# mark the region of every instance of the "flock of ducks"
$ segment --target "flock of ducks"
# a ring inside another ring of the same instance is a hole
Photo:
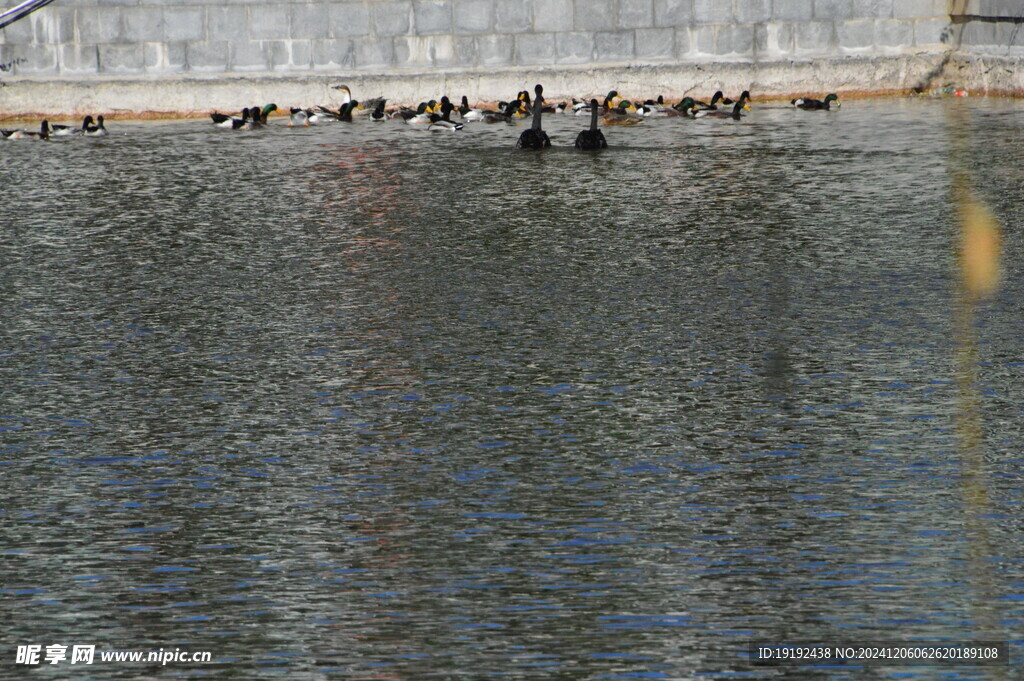
[[[750,111],[750,92],[744,91],[734,101],[718,90],[708,103],[687,96],[675,104],[668,104],[662,96],[637,104],[621,97],[612,89],[600,103],[595,97],[587,101],[573,100],[551,105],[545,101],[542,85],[536,84],[532,98],[528,90],[520,91],[512,101],[499,103],[492,109],[470,107],[467,96],[462,96],[460,105],[456,106],[448,97],[422,102],[416,108],[404,107],[386,108],[386,98],[376,98],[362,102],[353,99],[350,89],[344,85],[333,86],[341,93],[342,103],[336,110],[326,106],[289,109],[288,126],[308,126],[336,122],[352,122],[355,116],[368,116],[371,121],[397,120],[435,132],[456,132],[471,122],[515,124],[521,118],[532,118],[531,126],[520,135],[516,147],[527,149],[543,149],[552,145],[542,126],[542,114],[589,116],[591,124],[576,137],[575,148],[587,150],[608,148],[607,141],[598,126],[636,125],[648,118],[672,117],[741,119],[745,111]],[[59,136],[107,136],[102,114],[95,121],[88,115],[80,126],[52,125],[45,119],[38,130],[0,130],[3,139],[46,139]],[[237,116],[215,112],[209,115],[216,127],[232,130],[251,130],[267,125],[269,115],[280,110],[275,103],[245,108]],[[791,106],[805,110],[829,110],[840,106],[837,95],[831,92],[822,99],[803,97],[791,100]]]
[[[106,136],[108,133],[104,125],[104,117],[100,114],[95,121],[92,116],[86,116],[81,126],[74,126],[59,124],[50,124],[48,120],[43,120],[38,131],[22,130],[12,130],[0,129],[0,136],[5,140],[34,139],[46,140],[52,137],[58,137],[79,135],[95,137]]]

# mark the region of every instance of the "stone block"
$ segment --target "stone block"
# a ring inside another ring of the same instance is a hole
[[[773,5],[773,18],[777,21],[809,21],[813,19],[813,5],[812,0],[774,0]]]
[[[457,36],[454,38],[455,52],[455,65],[461,68],[467,68],[475,66],[477,61],[476,41],[474,37],[470,36]]]
[[[88,4],[99,6],[138,6],[142,4],[141,0],[91,0]],[[75,3],[78,4],[85,4],[83,3]]]
[[[839,47],[850,50],[855,50],[872,47],[874,43],[875,19],[853,19],[836,23],[836,34]]]
[[[785,22],[770,22],[756,27],[754,39],[755,43],[754,47],[756,54],[769,57],[782,57],[792,54],[794,50],[793,37],[794,33],[792,24]]]
[[[59,70],[61,74],[71,75],[94,74],[99,71],[98,51],[96,45],[71,43],[60,45],[58,50],[59,62]]]
[[[743,24],[763,23],[771,20],[772,14],[771,0],[735,0],[735,14],[737,22]]]
[[[893,10],[894,0],[852,0],[852,16],[866,18],[892,18]],[[946,3],[949,0],[941,0]]]
[[[498,0],[495,5],[495,32],[500,33],[517,33],[532,30],[532,11],[531,4],[523,0],[510,1],[506,0]]]
[[[132,41],[145,42],[158,42],[164,40],[164,19],[162,7],[126,7],[122,9],[124,22],[125,33]],[[244,10],[242,10],[242,17],[244,26]]]
[[[289,6],[290,22],[289,35],[292,40],[300,39],[313,40],[330,38],[331,28],[330,5],[319,3],[297,3]],[[213,21],[216,9],[236,9],[235,7],[225,8],[219,8],[211,6],[208,10],[209,29],[210,35],[220,37],[220,33],[214,31]],[[366,16],[368,25],[368,12]]]
[[[329,6],[329,16],[331,36],[336,38],[347,37],[364,37],[371,34],[369,9],[366,5],[354,3],[337,3]]]
[[[49,44],[32,44],[17,47],[15,56],[25,60],[14,66],[13,71],[14,75],[54,75],[58,73],[59,66],[57,45]]]
[[[963,14],[996,17],[1016,18],[1021,16],[1022,8],[1019,0],[968,0],[965,8]]]
[[[879,47],[902,47],[911,45],[913,42],[913,22],[905,20],[886,19],[884,20],[876,20],[875,24],[874,41],[875,45]]]
[[[212,41],[197,41],[185,43],[187,68],[189,72],[198,73],[209,73],[224,72],[228,70],[230,54],[229,42],[221,40]]]
[[[122,74],[134,74],[142,72],[144,65],[143,44],[136,43],[134,44],[101,44],[97,46],[98,56],[98,69],[99,73]]]
[[[413,32],[418,36],[446,33],[450,33],[452,29],[452,13],[450,3],[446,0],[416,0],[413,4],[414,25]]]
[[[635,34],[631,29],[626,31],[604,32],[599,32],[594,35],[595,53],[595,61],[599,62],[618,61],[630,61],[635,55]]]
[[[231,71],[248,72],[256,72],[266,70],[270,67],[261,41],[245,40],[231,43],[230,61]]]
[[[126,42],[127,38],[124,33],[122,11],[122,7],[79,7],[76,11],[76,22],[78,41],[82,43],[105,44]]]
[[[749,56],[753,54],[754,48],[754,33],[753,26],[749,24],[725,24],[718,26],[716,33],[716,41],[715,54],[723,56]]]
[[[680,59],[685,58],[693,54],[694,50],[694,38],[692,34],[692,29],[688,26],[680,26],[674,28],[673,53],[675,57]]]
[[[693,7],[692,0],[654,0],[654,26],[659,27],[670,27],[689,26],[693,19]]]
[[[409,32],[411,24],[412,6],[411,2],[377,2],[372,5],[373,9],[372,13],[375,32],[378,37],[401,35]]]
[[[266,60],[271,71],[285,71],[289,70],[288,44],[286,40],[265,40],[261,43],[266,56]]]
[[[271,39],[286,39],[289,35],[289,6],[282,4],[252,4],[248,6],[249,16],[249,38],[262,40]]]
[[[832,22],[822,21],[799,22],[795,26],[795,44],[797,53],[806,54],[822,54],[831,52],[834,46],[834,26]]]
[[[615,14],[612,0],[575,0],[574,17],[574,26],[575,30],[592,31],[604,31],[613,30],[615,23]]]
[[[461,34],[489,33],[493,23],[493,0],[463,0],[455,3],[453,7],[455,31]]]
[[[324,39],[311,41],[311,53],[312,67],[314,71],[332,71],[353,66],[353,45],[351,39]]]
[[[514,60],[514,41],[511,35],[493,34],[492,35],[478,36],[476,40],[476,47],[478,66],[507,66],[512,64]]]
[[[893,7],[893,14],[894,18],[935,18],[935,9],[932,0],[894,0]]]
[[[36,42],[34,24],[30,20],[24,19],[12,23],[2,29],[3,41],[5,45],[29,45]]]
[[[949,18],[936,18],[934,19],[920,19],[913,22],[914,45],[920,47],[941,47],[947,38],[948,34],[947,30],[951,25]],[[1007,40],[1001,38],[997,44],[1003,45],[1007,44]]]
[[[28,19],[34,20],[34,27],[35,41],[41,43],[51,43],[55,44],[76,42],[75,33],[75,7],[51,5],[32,14]],[[14,24],[23,23],[26,18]]]
[[[693,51],[699,55],[715,55],[716,45],[716,25],[703,25],[694,27],[691,34],[692,35]]]
[[[288,49],[288,62],[291,70],[303,71],[311,69],[312,61],[312,41],[304,39],[293,39],[287,41]]]
[[[205,39],[204,16],[204,8],[196,6],[168,6],[163,9],[164,19],[164,36],[167,41],[198,41]]]
[[[167,43],[161,42],[149,42],[143,44],[144,60],[144,70],[148,73],[179,73],[184,71],[186,67],[186,43],[180,42]]]
[[[553,32],[572,31],[574,26],[574,17],[573,0],[543,0],[533,3],[533,29],[538,32]]]
[[[522,65],[535,65],[550,64],[555,61],[555,34],[546,33],[538,34],[522,34],[515,36],[515,55],[516,63]]]
[[[654,21],[653,0],[619,0],[618,4],[617,21],[617,28],[622,29],[648,28],[652,26]]]
[[[394,61],[394,50],[392,40],[381,40],[376,37],[364,37],[353,40],[353,51],[355,68],[360,69],[381,68],[393,65]]]
[[[594,34],[587,32],[561,32],[556,34],[555,43],[556,61],[561,64],[578,64],[591,62],[594,58]]]
[[[814,0],[813,8],[814,18],[821,20],[838,20],[847,19],[852,16],[852,4],[851,0]]]
[[[420,69],[438,66],[452,66],[456,61],[454,38],[449,35],[432,35],[428,36],[402,36],[394,38],[394,63],[399,68],[415,68]]]
[[[636,57],[651,60],[671,59],[674,55],[674,41],[675,29],[669,28],[636,29],[635,50]]]
[[[700,24],[722,24],[734,21],[732,3],[719,0],[693,0],[693,22]]]

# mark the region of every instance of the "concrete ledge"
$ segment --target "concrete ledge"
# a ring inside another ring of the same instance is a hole
[[[887,57],[859,57],[761,62],[692,62],[588,66],[499,68],[488,71],[442,70],[374,75],[359,73],[232,76],[138,78],[129,76],[65,80],[24,77],[5,79],[0,91],[0,117],[14,117],[31,115],[74,116],[99,113],[127,117],[203,115],[212,110],[230,110],[273,101],[281,107],[336,103],[337,93],[330,86],[346,83],[357,99],[384,96],[394,103],[413,103],[446,93],[455,98],[465,94],[474,102],[512,98],[517,91],[541,82],[550,100],[603,94],[613,87],[628,98],[662,95],[672,100],[689,94],[708,98],[717,88],[735,94],[747,88],[759,99],[786,98],[798,94],[836,92],[844,96],[899,94],[931,88],[952,79],[958,87],[1016,95],[1024,91],[1019,59],[933,53]]]

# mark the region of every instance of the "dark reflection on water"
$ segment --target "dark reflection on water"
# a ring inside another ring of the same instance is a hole
[[[763,106],[742,123],[657,121],[606,132],[613,149],[595,156],[569,150],[582,119],[551,119],[552,151],[534,155],[512,149],[518,130],[485,125],[442,137],[390,123],[232,134],[195,122],[111,125],[110,139],[5,144],[0,339],[3,578],[5,669],[19,644],[96,644],[99,649],[210,649],[218,665],[96,665],[81,678],[136,678],[151,675],[374,679],[524,678],[546,679],[782,677],[744,660],[750,639],[971,639],[976,627],[956,431],[953,232],[944,101],[876,101],[824,115]],[[989,482],[990,613],[1021,650],[1024,592],[1020,475],[1022,382],[1020,254],[1023,111],[1015,101],[972,101],[973,178],[1005,225],[1005,284],[978,314],[979,381]],[[944,679],[935,668],[874,669],[870,678]],[[829,670],[827,678],[864,678],[864,670]]]

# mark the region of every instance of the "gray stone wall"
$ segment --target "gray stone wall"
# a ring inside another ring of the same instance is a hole
[[[314,2],[295,0],[58,0],[53,4],[4,29],[0,35],[0,65],[5,65],[5,75],[73,79],[130,76],[265,74],[354,74],[419,72],[466,69],[483,73],[499,68],[718,61],[765,62],[824,57],[895,55],[943,50],[950,40],[950,3],[966,0],[362,0]]]
[[[953,21],[951,31],[959,48],[971,52],[998,55],[1021,55],[1024,51],[1024,3],[1020,0],[955,0],[951,13]]]

